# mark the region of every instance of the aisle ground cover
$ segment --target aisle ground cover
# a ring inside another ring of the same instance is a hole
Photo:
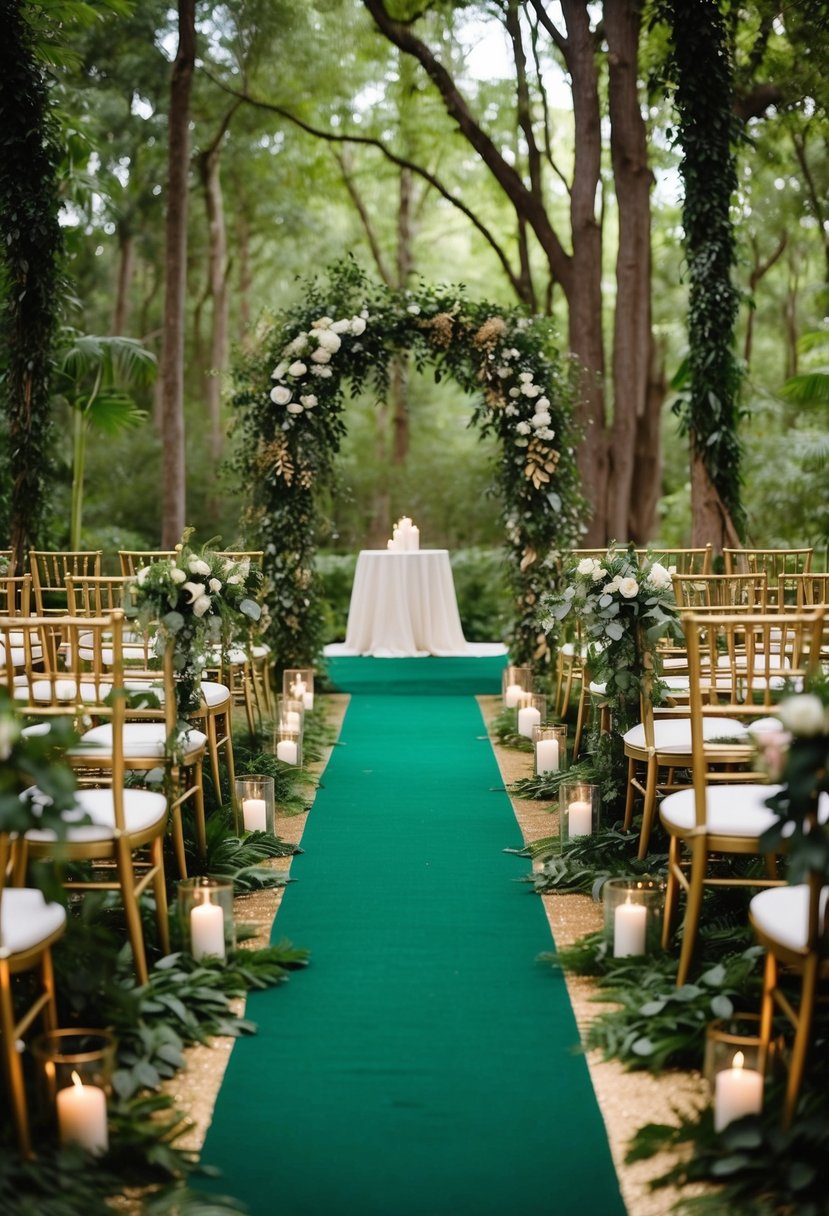
[[[273,933],[309,946],[312,964],[284,988],[252,995],[247,1008],[260,1033],[235,1045],[202,1159],[222,1172],[214,1187],[245,1200],[253,1216],[473,1216],[600,1213],[621,1216],[624,1209],[563,977],[535,961],[552,944],[541,902],[519,881],[528,863],[502,850],[521,841],[475,698],[468,696],[399,696],[353,695],[341,735],[314,806]]]
[[[327,676],[333,688],[339,692],[408,695],[452,696],[493,694],[500,693],[502,671],[509,659],[504,653],[485,657],[435,657],[390,659],[365,657],[330,656],[325,661]]]

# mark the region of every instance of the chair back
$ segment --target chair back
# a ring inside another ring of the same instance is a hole
[[[773,714],[778,702],[802,688],[806,679],[819,665],[824,609],[820,607],[803,613],[710,613],[682,612],[681,619],[686,641],[690,678],[690,703],[693,779],[697,797],[697,820],[701,827],[705,822],[705,786],[722,774],[723,766],[745,763],[753,758],[753,749],[748,743],[709,738],[704,742],[703,719],[736,719],[745,725]],[[742,775],[729,770],[727,781],[740,780]],[[757,773],[744,773],[742,779],[757,781]]]
[[[135,576],[138,570],[155,562],[168,560],[176,557],[180,551],[180,546],[172,550],[156,550],[152,551],[136,550],[119,550],[119,559],[122,576]]]
[[[739,574],[675,574],[672,579],[678,610],[708,610],[765,612],[767,607],[767,576],[763,571]]]
[[[781,575],[778,585],[779,593],[778,610],[802,612],[814,607],[821,606],[829,609],[829,573],[809,573]],[[823,637],[821,652],[821,659],[823,663],[829,662],[829,610],[824,620]]]
[[[800,548],[746,549],[723,548],[725,571],[728,575],[743,572],[765,572],[768,583],[768,606],[776,605],[778,597],[778,582],[782,575],[798,573],[808,573],[811,569],[813,547]]]
[[[29,616],[31,609],[31,574],[17,575],[0,573],[0,616],[7,616],[22,615]]]
[[[102,551],[59,551],[29,550],[29,560],[35,603],[35,612],[41,616],[57,616],[66,614],[68,610],[65,581],[67,573],[75,576],[100,575]]]

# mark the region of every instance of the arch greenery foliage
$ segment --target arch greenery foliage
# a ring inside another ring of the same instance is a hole
[[[269,615],[267,635],[280,665],[314,661],[319,649],[320,616],[313,567],[317,496],[332,480],[336,455],[346,427],[346,395],[370,389],[382,398],[387,392],[390,359],[405,352],[420,370],[433,367],[436,382],[449,375],[474,398],[472,421],[501,440],[502,452],[493,480],[502,500],[508,571],[516,608],[510,651],[516,661],[543,663],[549,658],[548,641],[539,622],[539,597],[552,578],[547,555],[576,543],[585,510],[576,469],[568,371],[556,352],[551,322],[466,297],[464,288],[426,285],[399,291],[369,280],[350,258],[329,270],[326,280],[306,283],[300,304],[262,327],[257,350],[236,368],[237,476],[249,502],[245,523],[247,543],[264,549]]]

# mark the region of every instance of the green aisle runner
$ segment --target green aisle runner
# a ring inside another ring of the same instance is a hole
[[[499,773],[476,701],[470,696],[404,697],[368,695],[354,697],[309,820],[275,926],[274,939],[286,938],[311,950],[311,964],[281,988],[251,995],[247,1010],[260,1032],[235,1044],[202,1159],[223,1173],[214,1187],[245,1200],[254,1216],[436,1216],[622,1215],[624,1210],[585,1060],[573,1050],[578,1036],[563,977],[534,961],[552,945],[542,903],[518,880],[528,863],[502,852],[520,837]]]

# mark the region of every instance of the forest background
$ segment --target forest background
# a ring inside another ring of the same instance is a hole
[[[683,424],[688,298],[677,121],[668,62],[670,4],[501,1],[415,5],[405,0],[230,0],[226,3],[101,0],[97,3],[2,1],[23,13],[44,71],[58,148],[64,283],[54,358],[46,515],[38,539],[41,547],[68,547],[73,513],[81,520],[81,548],[158,548],[177,513],[201,537],[242,542],[245,499],[233,470],[232,366],[268,318],[302,298],[303,282],[350,254],[374,276],[402,290],[422,281],[463,283],[469,295],[554,316],[562,350],[575,352],[582,368],[583,474],[595,510],[590,540],[651,539],[670,546],[691,543],[691,464]],[[825,6],[810,0],[793,4],[704,2],[696,6],[721,20],[732,56],[734,283],[740,294],[735,346],[742,372],[738,396],[740,463],[732,471],[748,544],[826,547],[829,536],[826,327],[829,236]],[[468,427],[472,405],[456,385],[421,374],[402,359],[394,362],[388,398],[358,397],[351,404],[335,490],[320,507],[318,566],[328,580],[331,637],[340,632],[356,550],[385,542],[393,519],[404,512],[416,518],[426,545],[452,549],[468,636],[486,635],[504,610],[498,575],[499,505],[490,492],[496,445]],[[171,74],[188,8],[196,36],[187,128],[186,262],[173,266],[164,228],[172,189],[169,159]],[[165,291],[181,268],[186,286],[182,337],[184,474],[175,511],[162,489],[164,458],[174,445],[164,386],[132,340],[165,364]],[[15,452],[1,431],[0,539],[8,533]],[[82,470],[83,504],[72,499]]]

